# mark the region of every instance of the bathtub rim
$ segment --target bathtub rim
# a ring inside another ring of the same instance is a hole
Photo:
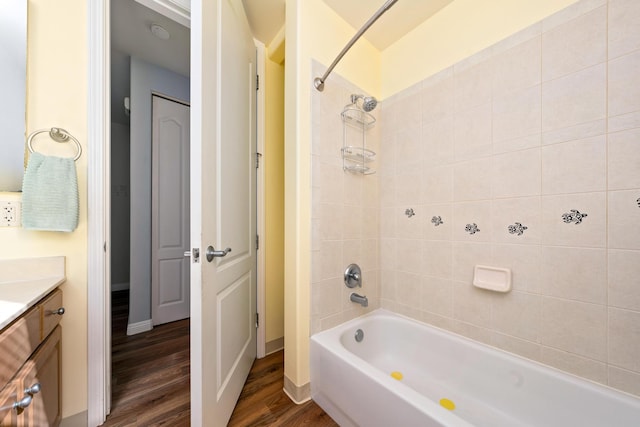
[[[473,339],[452,331],[382,308],[378,308],[369,312],[328,329],[315,333],[309,338],[322,346],[336,356],[345,355],[350,364],[364,374],[369,373],[359,366],[364,360],[342,346],[340,339],[342,333],[371,317],[386,317],[404,320],[421,327],[433,330],[436,334],[449,336],[455,339],[461,340],[467,344],[482,351],[494,352],[515,358],[521,362],[531,364],[536,371],[551,370],[553,374],[574,384],[582,385],[584,382],[588,388],[601,395],[610,394],[640,409],[640,397],[630,393],[560,369],[536,360],[527,358],[518,354]],[[381,385],[389,385],[392,390],[396,386],[401,386],[405,389],[422,397],[422,395],[409,386],[386,375],[373,366],[375,373],[380,375]],[[447,411],[445,415],[452,415],[457,419],[466,422],[458,416]],[[438,403],[424,397],[428,401],[433,403],[436,407],[442,409]],[[337,349],[338,345],[344,349],[344,353],[340,353]],[[326,343],[335,343],[335,346],[322,344]]]

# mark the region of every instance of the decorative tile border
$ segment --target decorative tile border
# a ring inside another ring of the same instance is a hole
[[[472,235],[476,233],[481,231],[478,227],[476,223],[471,223],[473,224],[466,224],[465,229],[465,231]]]
[[[562,216],[563,221],[568,224],[571,223],[578,224],[582,223],[583,218],[587,217],[589,215],[586,213],[582,213],[577,210],[573,209],[568,212],[569,213],[564,213]]]
[[[444,223],[441,217],[442,216],[433,216],[431,220],[431,224],[432,222],[436,227]]]
[[[511,234],[515,234],[519,236],[523,235],[524,231],[528,229],[528,227],[518,222],[514,222],[516,223],[508,226],[508,232]]]

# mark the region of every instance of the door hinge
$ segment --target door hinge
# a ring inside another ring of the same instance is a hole
[[[259,235],[256,235],[256,240],[255,242],[256,250],[259,250]]]
[[[259,328],[259,313],[256,313],[256,328]]]
[[[260,164],[260,159],[262,156],[262,154],[258,152],[256,154],[256,168],[259,168]]]
[[[259,89],[260,83],[259,75],[256,75],[256,91],[260,90]]]

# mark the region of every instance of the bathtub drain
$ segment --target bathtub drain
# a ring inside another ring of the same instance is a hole
[[[355,334],[355,339],[357,342],[361,342],[362,341],[364,337],[364,331],[363,333],[362,329],[358,329]]]

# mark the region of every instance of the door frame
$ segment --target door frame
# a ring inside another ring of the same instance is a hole
[[[87,295],[87,324],[87,421],[90,426],[102,424],[110,410],[111,369],[110,274],[110,191],[110,92],[110,0],[87,0],[87,22],[88,92],[87,100],[88,118],[87,123],[88,147],[88,164],[87,168],[88,186]]]
[[[265,63],[266,49],[264,44],[254,38],[256,49],[256,71],[259,83],[256,95],[256,131],[257,135],[256,148],[261,157],[256,159],[260,166],[257,171],[256,206],[257,210],[256,217],[256,231],[259,238],[259,248],[256,255],[257,259],[256,275],[257,273],[256,291],[257,311],[259,318],[257,332],[257,358],[262,358],[266,356],[266,283],[265,276],[266,258],[265,249],[265,195],[265,170],[264,166],[265,132],[265,86],[266,82],[265,71]]]
[[[86,0],[87,14],[87,55],[88,59],[87,82],[87,137],[89,146],[87,171],[88,209],[87,272],[87,307],[92,307],[87,312],[87,420],[89,426],[103,424],[111,408],[111,342],[110,255],[110,124],[111,120],[110,107],[110,0]],[[264,92],[261,88],[258,92],[258,129],[258,151],[264,150]],[[263,315],[265,298],[264,263],[262,270],[258,269],[257,291],[258,309]],[[265,320],[263,319],[258,330],[258,354],[265,354]],[[264,89],[264,76],[265,58],[263,44],[262,54],[258,53],[257,68]],[[264,223],[264,209],[258,211],[258,226]],[[258,201],[264,205],[263,192],[263,186]],[[260,251],[257,259],[264,258],[264,251]],[[260,168],[259,175],[264,173],[264,168]]]

